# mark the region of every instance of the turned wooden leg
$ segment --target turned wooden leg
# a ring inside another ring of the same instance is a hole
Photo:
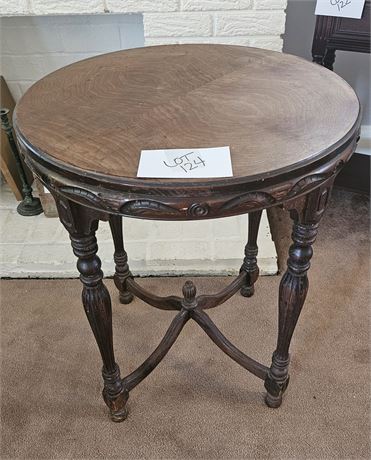
[[[115,250],[114,254],[115,268],[114,282],[119,292],[119,298],[121,303],[128,304],[133,300],[133,294],[127,290],[126,282],[127,278],[132,276],[127,262],[128,258],[127,254],[124,248],[122,224],[122,216],[112,215],[109,220],[111,230],[113,238]]]
[[[254,293],[254,284],[257,280],[259,275],[259,269],[257,263],[257,256],[258,252],[257,239],[260,222],[262,214],[262,211],[257,211],[249,213],[248,218],[248,241],[245,247],[245,255],[243,263],[239,272],[243,271],[247,272],[246,283],[241,289],[240,292],[243,296],[247,297],[251,297]]]
[[[312,54],[312,61],[327,68],[332,71],[336,56],[336,50],[331,48],[329,49],[326,48],[322,50],[322,54]]]
[[[279,291],[279,329],[277,346],[272,358],[272,364],[265,382],[265,386],[267,390],[266,401],[267,405],[271,407],[280,407],[282,400],[282,395],[288,384],[289,350],[290,342],[307,294],[308,284],[307,271],[310,265],[310,260],[312,256],[312,245],[315,240],[317,233],[318,224],[305,224],[295,223],[293,229],[292,237],[293,241],[289,251],[289,258],[287,262],[287,270],[281,281]]]
[[[113,348],[112,325],[112,315],[110,295],[102,281],[103,275],[101,268],[101,262],[97,254],[98,247],[95,233],[98,227],[99,218],[93,211],[61,198],[56,198],[60,219],[69,232],[73,250],[78,259],[77,266],[80,273],[80,279],[83,284],[82,301],[89,323],[96,339],[103,362],[103,368],[102,373],[104,381],[103,398],[110,410],[113,421],[122,421],[127,417],[126,403],[129,395],[123,384],[120,375],[120,370],[115,360]]]
[[[312,61],[320,65],[324,65],[323,64],[324,55],[316,54],[312,54]]]
[[[289,379],[288,371],[289,367],[289,348],[292,336],[305,300],[308,289],[308,283],[307,272],[310,266],[310,260],[312,256],[312,245],[316,239],[319,222],[327,205],[331,189],[332,180],[322,187],[292,203],[292,208],[289,207],[291,216],[294,221],[292,236],[293,243],[289,250],[289,257],[287,263],[287,270],[281,280],[279,291],[279,313],[277,345],[272,357],[272,363],[265,381],[265,387],[267,391],[265,402],[269,407],[276,408],[280,406],[282,401],[282,396],[288,385]]]
[[[333,70],[333,66],[335,61],[336,54],[336,50],[331,48],[326,50],[326,53],[323,59],[323,66],[329,69],[329,70]]]

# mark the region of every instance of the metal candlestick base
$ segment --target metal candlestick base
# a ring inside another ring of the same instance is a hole
[[[39,198],[32,197],[30,200],[30,197],[26,197],[18,204],[17,209],[18,214],[22,215],[23,216],[32,216],[41,214],[43,211],[43,209]]]
[[[17,207],[17,213],[23,216],[30,216],[42,214],[43,209],[39,198],[33,197],[31,186],[27,183],[27,179],[20,156],[15,141],[13,134],[12,127],[9,121],[8,116],[9,110],[5,108],[0,108],[1,127],[5,132],[8,138],[9,143],[15,159],[17,168],[22,184],[22,189],[23,199]]]

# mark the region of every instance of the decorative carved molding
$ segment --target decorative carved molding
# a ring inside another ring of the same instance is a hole
[[[173,207],[155,200],[149,200],[140,199],[129,201],[122,205],[119,212],[125,215],[142,216],[146,216],[149,212],[149,214],[156,213],[168,216],[173,216],[180,215],[181,211]]]
[[[183,286],[182,291],[184,299],[182,301],[182,308],[186,309],[187,310],[191,310],[197,307],[198,305],[198,299],[196,299],[196,291],[197,293],[196,287],[193,282],[188,280]]]
[[[345,163],[341,160],[327,173],[312,174],[302,178],[298,181],[286,192],[282,189],[269,193],[265,191],[255,191],[238,194],[224,203],[220,207],[220,198],[216,197],[207,202],[187,204],[187,199],[180,201],[177,197],[172,204],[160,202],[161,197],[157,195],[157,200],[147,199],[133,199],[122,204],[122,194],[117,193],[106,199],[99,195],[94,191],[79,187],[61,186],[55,181],[49,181],[48,185],[51,190],[84,205],[107,212],[114,212],[135,217],[151,217],[165,219],[171,217],[177,217],[181,219],[185,219],[190,216],[196,219],[217,215],[230,215],[251,212],[255,209],[265,208],[288,199],[292,201],[298,195],[304,194],[319,186],[337,173]],[[109,191],[105,189],[104,196],[108,195]]]
[[[288,210],[293,220],[300,223],[318,223],[322,217],[328,204],[331,193],[333,183],[335,179],[335,175],[332,175],[327,181],[323,182],[321,186],[317,188],[310,193],[293,199],[284,204],[284,208]]]
[[[266,192],[262,191],[251,191],[253,192],[248,192],[231,199],[224,203],[221,207],[222,210],[235,211],[239,209],[247,211],[245,210],[261,207],[267,207],[275,203],[276,199],[270,194]]]
[[[63,186],[59,188],[59,192],[72,200],[78,199],[80,203],[96,207],[103,210],[109,210],[109,208],[105,201],[100,198],[99,196],[92,192],[78,187],[73,186]]]
[[[73,201],[102,212],[102,220],[108,220],[108,213],[147,218],[160,219],[177,218],[184,220],[191,218],[197,219],[228,216],[241,214],[269,207],[276,204],[281,204],[288,200],[292,201],[298,195],[304,194],[319,186],[333,175],[337,174],[342,167],[350,157],[355,148],[359,130],[344,143],[344,150],[337,152],[336,161],[331,157],[325,161],[317,162],[312,171],[303,176],[303,171],[297,171],[279,178],[244,182],[243,178],[236,182],[227,185],[223,183],[216,185],[201,184],[195,188],[195,183],[190,183],[188,187],[183,184],[174,184],[174,187],[161,187],[154,183],[152,187],[135,184],[117,184],[107,177],[105,181],[99,184],[92,178],[79,177],[79,182],[76,182],[76,177],[71,171],[54,171],[53,166],[46,163],[27,148],[20,137],[19,141],[24,149],[26,158],[32,165],[32,170],[55,196],[62,195]]]
[[[286,196],[286,198],[290,198],[307,191],[319,185],[330,177],[334,173],[332,172],[324,174],[313,174],[305,177],[299,180],[289,191]]]
[[[188,208],[187,213],[191,216],[198,217],[203,217],[208,215],[210,210],[210,206],[206,203],[198,204],[199,203],[194,203]]]
[[[74,230],[74,224],[73,217],[70,206],[68,200],[63,199],[62,197],[58,197],[56,201],[56,203],[58,211],[59,218],[62,223],[69,232],[70,232]]]

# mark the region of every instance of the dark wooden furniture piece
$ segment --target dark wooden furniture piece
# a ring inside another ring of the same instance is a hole
[[[333,71],[336,50],[370,53],[371,4],[371,0],[366,1],[361,19],[327,17],[329,16],[317,16],[312,47],[312,53],[313,61],[328,68]],[[356,191],[370,193],[370,156],[359,154],[355,154],[345,168],[341,171],[336,180],[335,184]]]
[[[23,200],[22,183],[18,170],[16,160],[12,151],[6,131],[0,128],[0,171],[15,197],[17,201]],[[9,119],[11,119],[15,105],[15,102],[12,96],[4,78],[0,75],[0,109],[5,107],[9,109]],[[27,166],[22,161],[22,164],[26,174],[27,183],[32,184],[33,180],[33,175]]]
[[[267,406],[278,407],[288,384],[289,344],[308,290],[307,274],[320,220],[326,208],[335,176],[354,152],[359,132],[360,107],[353,90],[339,77],[325,69],[294,56],[253,48],[218,45],[176,45],[138,49],[107,54],[76,63],[51,74],[34,85],[17,105],[14,122],[19,143],[29,166],[55,197],[61,221],[69,233],[83,287],[82,301],[103,360],[104,399],[115,422],[126,418],[126,404],[130,391],[154,369],[170,349],[187,321],[192,318],[227,355],[265,382]],[[249,212],[249,235],[239,276],[218,294],[196,296],[196,285],[188,281],[184,284],[182,296],[160,297],[143,289],[132,277],[123,243],[122,216],[147,219],[178,220],[204,219],[236,215]],[[251,296],[258,276],[256,239],[262,209],[279,205],[289,210],[294,223],[287,269],[280,283],[278,338],[270,367],[259,363],[239,350],[219,331],[206,312],[227,300],[239,290],[247,297]],[[95,233],[100,220],[109,221],[114,239],[116,271],[114,278],[122,303],[129,303],[136,296],[156,308],[178,311],[158,348],[138,368],[122,379],[115,359],[112,340],[112,316],[110,295],[104,285]],[[203,147],[230,145],[234,177],[217,179],[137,179],[136,174],[141,149]]]
[[[18,172],[22,185],[22,192],[23,196],[21,201],[16,208],[18,213],[23,216],[32,216],[42,214],[43,209],[39,198],[33,196],[32,192],[32,188],[28,183],[26,171],[14,137],[13,130],[9,117],[10,110],[6,108],[0,108],[0,113],[1,129],[5,132],[8,139],[8,142],[16,162]]]
[[[335,54],[336,50],[352,51],[370,53],[370,46],[371,0],[366,1],[361,19],[331,17],[327,16],[317,16],[312,48],[312,53],[313,61],[326,67],[332,71],[335,58]]]

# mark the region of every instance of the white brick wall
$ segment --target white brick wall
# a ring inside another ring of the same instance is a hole
[[[104,2],[106,6],[106,11],[113,13],[121,13],[142,12],[140,13],[149,12],[162,12],[177,11],[179,8],[179,0],[162,0],[158,1],[148,0],[107,0]]]
[[[205,13],[172,12],[174,13],[148,13],[144,15],[145,37],[190,37],[194,36],[205,37],[211,36],[213,32],[213,18],[211,14]]]
[[[2,19],[2,72],[8,80],[12,91],[16,99],[35,81],[47,73],[69,63],[100,53],[138,46],[144,44],[138,36],[138,17],[118,15],[105,15],[96,13],[142,13],[144,26],[144,43],[148,45],[175,43],[223,43],[256,46],[280,51],[282,47],[281,35],[284,31],[286,0],[89,0],[0,0],[0,15],[6,16],[42,15],[49,16],[49,22],[36,17],[19,22],[6,18]],[[96,16],[63,16],[57,17],[52,15],[79,14],[96,14]]]
[[[279,11],[272,11],[268,12],[264,11],[240,11],[236,12],[229,12],[217,13],[215,16],[215,34],[222,36],[234,36],[267,35],[280,35],[284,29],[285,16],[283,12]]]
[[[145,41],[147,45],[175,43],[194,43],[199,42],[236,44],[263,47],[279,51],[283,50],[281,34],[284,32],[286,0],[181,0],[177,11],[172,10],[166,13],[144,13],[144,19]]]
[[[30,0],[29,3],[31,13],[37,15],[50,14],[73,14],[77,13],[81,14],[85,14],[102,13],[102,0],[84,0],[80,1],[72,0],[50,0]]]
[[[145,43],[149,45],[164,43],[186,43],[199,42],[236,44],[258,46],[279,50],[283,49],[281,36],[284,30],[286,0],[132,0],[0,0],[0,16],[23,15],[89,14],[106,13],[142,13],[145,33]],[[261,40],[259,36],[266,36],[266,40]]]
[[[253,0],[181,0],[181,9],[185,11],[205,11],[230,10],[239,9],[239,10],[251,8]]]
[[[255,46],[281,51],[282,47],[281,35],[284,31],[286,0],[62,0],[0,0],[0,16],[29,16],[20,18],[8,17],[2,19],[1,62],[0,73],[4,75],[14,96],[17,100],[33,82],[50,72],[70,63],[99,53],[139,46],[174,43],[220,43]],[[215,273],[224,273],[236,271],[241,263],[247,230],[247,218],[244,216],[217,221],[182,223],[153,223],[136,220],[127,220],[125,231],[130,255],[136,270],[148,273],[186,272]],[[270,237],[268,223],[265,215],[260,236],[260,263],[263,273],[275,273],[277,269],[275,249]],[[59,275],[75,273],[73,255],[57,262]],[[27,270],[42,276],[42,270],[50,271],[47,261],[43,262],[40,269],[31,267],[33,258],[30,253]],[[103,240],[101,248],[107,259],[111,257],[110,241]],[[142,13],[126,15],[116,13]]]
[[[72,16],[68,15],[35,17],[12,17],[2,18],[0,51],[1,55],[0,72],[5,78],[12,93],[16,100],[36,81],[51,72],[71,63],[102,53],[135,47],[144,46],[143,18],[140,14],[123,15],[105,15],[86,15]]]

